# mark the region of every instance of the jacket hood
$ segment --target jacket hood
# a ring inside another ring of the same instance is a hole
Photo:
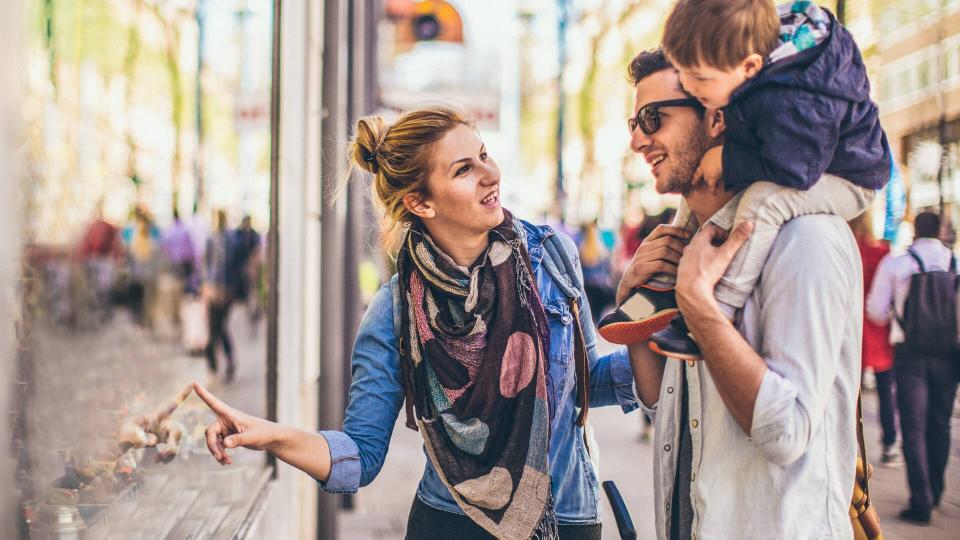
[[[869,99],[870,89],[867,72],[858,47],[849,31],[838,22],[833,14],[824,9],[828,13],[831,22],[829,34],[826,39],[815,47],[800,52],[777,61],[767,64],[759,74],[736,91],[735,96],[740,96],[759,86],[769,84],[787,86],[850,101],[863,101]]]

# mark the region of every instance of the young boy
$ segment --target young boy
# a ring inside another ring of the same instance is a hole
[[[706,152],[696,173],[712,187],[722,181],[725,189],[739,191],[739,199],[718,212],[711,220],[726,230],[743,221],[752,221],[755,229],[714,291],[729,318],[742,308],[755,285],[781,225],[797,216],[815,213],[837,214],[848,221],[865,210],[888,180],[892,161],[886,137],[879,123],[877,106],[870,99],[867,75],[857,46],[848,31],[827,11],[808,1],[796,1],[776,7],[771,0],[679,0],[666,21],[662,49],[677,69],[684,89],[708,108],[723,109],[726,127],[724,144]],[[600,334],[614,343],[631,344],[650,339],[653,350],[674,358],[697,359],[700,355],[676,311],[672,278],[663,275],[637,288],[620,307],[600,322]],[[692,230],[696,227],[687,208],[681,207],[674,223]]]

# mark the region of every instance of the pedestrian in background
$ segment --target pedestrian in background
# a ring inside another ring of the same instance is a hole
[[[612,282],[610,253],[603,242],[595,219],[582,225],[579,236],[579,250],[584,286],[595,324],[610,305],[614,302],[615,291]]]
[[[849,222],[858,246],[862,260],[864,291],[865,295],[862,358],[862,366],[864,370],[869,369],[873,372],[879,405],[879,414],[882,434],[881,441],[883,449],[881,456],[881,463],[886,466],[899,466],[902,462],[900,452],[896,444],[897,438],[895,388],[895,379],[893,369],[893,349],[889,341],[890,333],[890,323],[879,325],[870,321],[866,314],[866,298],[881,260],[890,252],[889,243],[875,238],[872,225],[872,212],[868,211]]]
[[[878,267],[867,302],[867,316],[876,324],[891,324],[891,341],[894,345],[894,369],[901,427],[903,450],[910,492],[909,506],[900,513],[901,520],[922,524],[931,522],[931,509],[939,505],[945,487],[944,477],[950,449],[950,420],[958,382],[958,368],[956,344],[956,291],[955,287],[956,261],[951,251],[938,240],[941,224],[938,214],[922,211],[915,219],[915,239],[904,255],[885,257]],[[934,287],[914,290],[912,283],[918,283],[916,276],[935,272],[949,272],[944,288],[938,290]],[[925,295],[925,290],[935,293]]]
[[[215,229],[207,240],[203,268],[204,272],[203,295],[207,305],[209,337],[205,351],[210,375],[216,377],[218,370],[217,352],[218,344],[222,346],[227,363],[225,378],[228,383],[233,381],[236,368],[233,345],[228,326],[233,297],[233,287],[239,278],[236,274],[237,268],[229,263],[234,254],[234,248],[231,236],[228,231],[226,213],[219,209],[215,214]]]
[[[174,207],[173,214],[173,221],[163,233],[163,244],[166,255],[174,274],[181,283],[184,291],[188,293],[195,293],[191,286],[194,272],[195,250],[189,231],[181,219],[178,210]]]
[[[314,476],[329,493],[351,493],[374,480],[384,462],[398,414],[406,398],[407,426],[419,430],[429,459],[409,514],[406,538],[413,540],[443,538],[517,538],[600,539],[599,488],[576,395],[585,396],[584,406],[620,405],[626,412],[637,408],[629,357],[623,348],[600,358],[588,303],[569,300],[585,296],[573,241],[546,226],[536,226],[514,217],[500,205],[500,172],[472,125],[451,109],[436,107],[408,112],[390,126],[379,118],[360,119],[352,149],[354,164],[374,175],[375,194],[393,229],[403,232],[397,274],[377,292],[364,316],[353,351],[350,396],[342,431],[307,432],[252,417],[222,403],[197,384],[196,391],[220,417],[207,431],[208,448],[220,463],[231,463],[228,450],[239,446],[272,451],[276,457]]]

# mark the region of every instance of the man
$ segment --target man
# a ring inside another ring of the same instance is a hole
[[[757,286],[733,324],[722,313],[711,292],[737,250],[750,233],[749,224],[733,231],[726,242],[717,246],[726,232],[709,222],[684,246],[686,233],[678,227],[660,226],[639,248],[618,289],[618,300],[659,271],[677,275],[677,304],[702,352],[703,360],[686,362],[658,357],[641,344],[630,347],[638,394],[647,413],[656,419],[654,464],[657,532],[660,538],[758,538],[773,535],[786,538],[849,538],[852,534],[848,512],[855,471],[856,449],[855,410],[859,377],[862,295],[858,250],[846,224],[839,217],[822,215],[796,218],[781,229]],[[736,204],[739,196],[694,180],[694,172],[704,151],[719,143],[723,128],[721,113],[690,105],[656,107],[658,102],[686,99],[675,71],[659,50],[641,53],[631,63],[629,73],[636,88],[635,111],[638,126],[631,133],[631,147],[653,165],[657,191],[681,193],[697,223],[706,223],[724,204]]]
[[[951,268],[952,252],[937,239],[940,231],[940,220],[937,214],[923,211],[915,219],[915,239],[909,249],[911,253],[893,257],[888,255],[880,263],[867,300],[867,317],[877,324],[891,323],[891,341],[894,345],[894,372],[900,416],[903,450],[911,496],[908,507],[899,514],[902,520],[924,524],[929,522],[932,508],[938,506],[944,489],[944,475],[949,454],[951,413],[957,388],[957,351],[942,353],[918,350],[905,342],[906,333],[899,323],[910,288],[911,276],[922,271],[914,256],[918,257],[926,271],[944,271]]]

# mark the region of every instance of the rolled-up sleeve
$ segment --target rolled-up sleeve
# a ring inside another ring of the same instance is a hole
[[[323,490],[329,493],[355,493],[360,483],[361,473],[361,465],[358,446],[348,435],[339,431],[321,431],[320,433],[326,440],[330,451],[331,465],[330,473],[326,482],[320,482]]]
[[[778,279],[762,280],[761,335],[776,337],[764,340],[760,352],[768,367],[756,398],[751,429],[751,440],[771,462],[781,465],[791,464],[805,453],[812,434],[820,428],[840,366],[839,362],[848,325],[857,323],[861,309],[860,267],[857,260],[846,255],[840,240],[823,242],[824,230],[779,236],[764,270],[764,275],[777,275]],[[823,227],[817,220],[795,220],[790,227]]]
[[[373,481],[382,468],[398,413],[404,398],[400,360],[394,331],[392,290],[389,284],[379,290],[369,305],[358,332],[352,355],[352,382],[342,431],[322,431],[330,449],[331,470],[327,481],[320,483],[322,490],[333,493],[351,493]]]

